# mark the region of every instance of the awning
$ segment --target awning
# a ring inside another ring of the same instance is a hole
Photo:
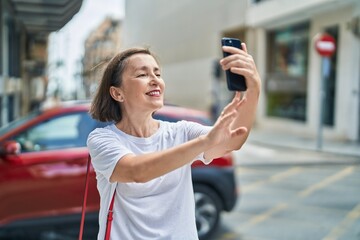
[[[15,14],[18,19],[23,22],[26,28],[29,33],[49,33],[61,29],[65,24],[69,22],[74,15],[78,12],[82,4],[83,0],[11,0],[15,10]]]

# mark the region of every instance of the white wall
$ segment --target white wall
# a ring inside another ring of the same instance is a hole
[[[211,102],[211,96],[210,92],[211,86],[213,66],[213,61],[221,57],[220,39],[223,31],[237,27],[244,23],[247,1],[229,0],[225,1],[219,0],[214,0],[210,1],[206,0],[195,1],[189,0],[176,1],[158,0],[128,0],[126,3],[126,17],[124,21],[124,47],[137,46],[149,46],[159,57],[163,70],[163,76],[167,85],[167,92],[166,97],[168,101],[181,105],[194,107],[199,109],[208,110]]]
[[[157,0],[126,0],[126,17],[124,21],[123,43],[125,47],[137,45],[147,45],[158,54],[163,67],[163,76],[167,85],[166,99],[171,102],[200,109],[209,109],[212,98],[211,87],[213,61],[221,57],[220,44],[220,39],[224,32],[242,28],[246,33],[246,41],[250,52],[254,58],[263,81],[266,79],[267,43],[266,31],[304,21],[310,21],[310,36],[312,37],[326,27],[334,25],[339,25],[339,33],[335,120],[335,128],[325,128],[324,134],[326,138],[358,139],[359,126],[360,40],[349,31],[347,24],[354,16],[360,16],[360,0],[271,0],[265,1],[260,4],[253,4],[248,0],[241,1],[237,0],[200,0],[196,1],[188,0],[177,1]],[[321,59],[315,51],[311,41],[309,48],[307,123],[277,118],[266,117],[266,94],[264,90],[261,96],[257,119],[257,127],[262,127],[281,130],[309,137],[315,137],[318,125],[319,111],[319,85],[321,77]]]
[[[346,130],[346,134],[352,140],[359,140],[360,136],[360,76],[360,31],[358,36],[353,35],[349,36],[351,49],[347,49],[350,51],[349,55],[352,60],[349,64],[351,75],[352,80],[350,84],[351,89],[350,94],[351,97],[349,107],[350,111],[348,112],[349,116],[349,126]],[[360,4],[356,4],[356,8],[352,9],[353,12],[352,17],[360,17]],[[360,25],[360,22],[357,23]]]

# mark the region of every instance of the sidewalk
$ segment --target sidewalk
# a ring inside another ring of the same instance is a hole
[[[242,165],[267,164],[317,164],[321,163],[352,164],[360,164],[360,142],[350,142],[330,141],[323,139],[322,149],[317,149],[317,144],[316,139],[309,139],[289,134],[253,129],[247,141],[244,145],[241,150],[235,152],[235,156],[237,164]]]

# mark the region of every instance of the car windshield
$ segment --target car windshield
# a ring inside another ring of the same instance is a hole
[[[21,118],[15,120],[7,124],[0,128],[0,136],[1,136],[12,130],[17,127],[28,121],[29,121],[34,118],[40,114],[40,111],[35,111]]]

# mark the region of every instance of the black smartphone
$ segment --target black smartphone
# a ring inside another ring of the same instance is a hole
[[[226,70],[226,76],[228,89],[232,91],[246,91],[247,88],[245,78],[244,76],[233,73],[229,70]],[[236,38],[228,38],[224,37],[223,39],[222,37],[222,46],[230,46],[242,49],[240,40]],[[230,55],[229,53],[225,52],[223,52],[224,57],[226,57]]]

